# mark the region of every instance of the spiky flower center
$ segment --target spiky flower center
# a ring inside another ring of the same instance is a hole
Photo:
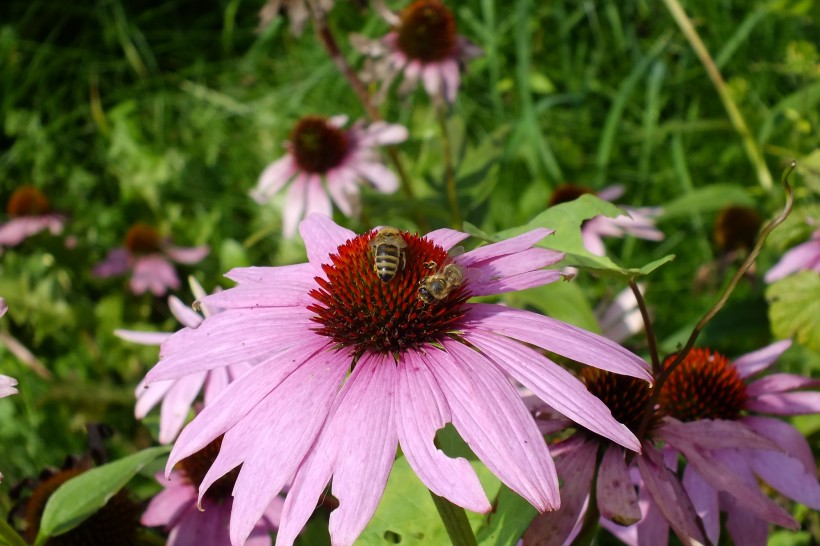
[[[150,254],[159,251],[161,239],[156,229],[143,223],[137,223],[130,228],[125,237],[125,246],[131,254],[141,255]]]
[[[602,401],[610,410],[614,418],[628,427],[633,433],[637,434],[652,393],[651,388],[647,382],[636,378],[609,372],[587,366],[582,369],[581,378],[590,392]],[[660,422],[662,416],[659,411],[654,411],[647,429],[650,433]]]
[[[595,194],[592,190],[586,187],[573,184],[562,184],[555,188],[549,199],[548,206],[552,206],[572,201],[586,194]]]
[[[747,402],[748,397],[745,385],[737,370],[724,355],[702,348],[697,348],[691,350],[684,360],[672,373],[662,387],[660,401],[665,413],[684,422],[706,419],[720,419],[733,420],[738,419]],[[666,360],[665,365],[670,365],[676,356],[672,355]]]
[[[319,287],[309,293],[317,302],[307,307],[316,315],[311,319],[318,324],[316,332],[331,338],[340,346],[351,348],[357,357],[365,352],[397,355],[402,351],[441,341],[443,337],[452,334],[453,324],[466,313],[463,304],[469,298],[468,281],[456,287],[442,298],[426,303],[419,298],[420,282],[439,271],[452,260],[443,248],[417,235],[401,232],[401,236],[407,244],[402,250],[403,257],[396,269],[395,275],[387,282],[381,280],[375,268],[375,257],[369,244],[378,234],[374,231],[350,240],[338,247],[337,253],[330,256],[330,263],[322,266],[328,280],[316,277]]]
[[[41,191],[35,187],[26,185],[18,188],[12,193],[7,205],[7,213],[11,217],[37,216],[49,213],[51,209],[49,201]]]
[[[759,214],[752,208],[741,206],[728,206],[721,210],[716,219],[713,236],[716,246],[722,252],[730,252],[736,250],[750,251],[754,246],[756,238],[762,224],[762,220]]]
[[[222,444],[223,436],[220,436],[202,449],[177,463],[177,468],[181,474],[183,479],[195,487],[199,487],[208,471],[216,459]],[[204,497],[216,503],[220,503],[231,498],[233,489],[241,467],[241,465],[220,478],[210,486]]]
[[[436,62],[451,56],[456,44],[457,27],[455,19],[452,13],[447,7],[437,0],[417,0],[403,10],[399,26],[397,30],[397,46],[408,58],[424,62]]]
[[[347,155],[351,145],[350,138],[347,132],[333,125],[325,118],[317,116],[308,116],[300,119],[292,131],[290,139],[296,163],[301,170],[309,173],[324,174],[341,164]]]

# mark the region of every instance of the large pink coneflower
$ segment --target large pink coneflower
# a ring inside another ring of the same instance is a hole
[[[134,415],[141,420],[161,401],[159,441],[164,444],[172,442],[177,436],[185,422],[200,391],[204,391],[204,403],[208,404],[225,386],[244,372],[250,366],[247,362],[223,367],[219,367],[200,373],[188,375],[175,380],[153,382],[149,387],[142,380],[136,389],[137,402]],[[197,328],[204,318],[196,313],[175,296],[170,296],[168,302],[171,313],[185,328]],[[162,332],[150,332],[119,329],[113,332],[122,339],[141,344],[158,346],[173,334]],[[197,301],[205,297],[206,293],[196,280],[191,277],[191,288]],[[200,303],[199,308],[205,318],[222,310]]]
[[[169,533],[167,546],[230,546],[229,525],[233,502],[232,492],[239,470],[230,472],[215,482],[202,498],[198,499],[197,484],[201,482],[218,453],[221,439],[217,439],[200,451],[178,462],[177,469],[166,478],[159,474],[156,479],[165,488],[152,499],[141,519],[142,524],[148,526],[161,526]],[[277,529],[284,501],[282,497],[277,496],[267,507],[251,531],[245,545],[254,546],[271,546],[271,533]]]
[[[628,214],[615,217],[599,216],[586,220],[583,224],[581,232],[585,248],[590,252],[603,257],[606,252],[603,237],[609,237],[623,238],[626,234],[645,240],[659,241],[664,239],[664,234],[655,225],[654,219],[662,213],[662,207],[633,207],[622,205],[618,205]],[[622,196],[625,191],[623,185],[611,185],[597,192],[583,186],[571,184],[562,184],[555,189],[547,206],[551,206],[571,201],[585,194],[592,194],[606,201],[613,201]]]
[[[428,95],[435,98],[442,98],[451,103],[455,101],[466,62],[480,55],[482,50],[466,38],[458,34],[455,17],[451,10],[438,0],[417,0],[408,6],[398,15],[377,4],[380,12],[394,29],[379,40],[369,40],[360,36],[352,37],[353,45],[371,58],[362,75],[365,80],[378,80],[383,82],[382,96],[399,73],[403,74],[403,83],[398,92],[405,94],[415,89],[420,79]]]
[[[4,248],[18,245],[27,238],[43,231],[47,230],[56,235],[62,232],[65,220],[64,216],[53,212],[46,196],[38,189],[32,186],[25,185],[16,189],[12,194],[7,205],[7,212],[9,219],[6,223],[0,225],[0,254]]]
[[[131,271],[130,287],[133,293],[138,295],[150,290],[155,296],[164,296],[169,289],[178,290],[181,282],[171,261],[183,264],[195,264],[204,259],[209,253],[209,246],[189,247],[177,247],[162,239],[156,229],[146,224],[138,223],[130,228],[125,237],[124,247],[111,250],[105,259],[94,267],[93,274],[98,277],[119,276]]]
[[[811,270],[820,273],[820,230],[816,230],[811,237],[810,240],[796,246],[785,253],[779,262],[766,273],[765,280],[768,284],[774,282],[799,271],[806,270]]]
[[[316,116],[308,116],[300,119],[291,133],[286,155],[268,166],[262,173],[251,195],[259,203],[266,203],[286,185],[290,183],[285,200],[283,230],[286,238],[293,235],[300,220],[314,212],[332,216],[331,198],[346,217],[357,216],[359,208],[359,185],[366,181],[379,192],[392,193],[399,187],[398,179],[381,161],[377,147],[402,142],[409,136],[405,127],[379,122],[366,125],[359,121],[348,129],[342,129],[347,120],[346,116],[338,116],[328,119]]]
[[[635,437],[576,378],[530,346],[538,346],[581,362],[649,380],[646,362],[607,339],[538,314],[487,303],[467,303],[469,297],[498,294],[541,285],[561,278],[561,272],[541,269],[560,260],[563,254],[532,246],[551,233],[543,228],[453,257],[447,251],[468,236],[445,228],[422,237],[402,231],[388,239],[378,229],[358,236],[321,215],[312,215],[299,226],[310,262],[291,266],[241,268],[227,274],[239,286],[204,298],[203,303],[225,308],[195,329],[181,330],[162,344],[160,362],[147,374],[147,382],[169,380],[227,365],[250,361],[255,366],[231,384],[182,431],[169,459],[167,468],[224,434],[221,452],[200,486],[200,497],[220,477],[242,464],[234,491],[231,536],[234,545],[242,544],[272,499],[291,481],[277,540],[278,545],[291,545],[332,477],[332,493],[341,504],[330,516],[330,533],[335,546],[351,545],[373,515],[380,499],[398,447],[429,490],[469,510],[484,512],[492,509],[474,471],[464,458],[451,459],[434,446],[435,432],[450,421],[480,459],[505,483],[543,512],[559,506],[554,466],[537,427],[509,379],[510,375],[556,409],[593,431],[631,449],[640,449]],[[398,251],[400,256],[392,279],[374,271],[375,257]],[[464,271],[461,284],[454,281],[453,271]],[[446,270],[445,285],[432,286]],[[379,246],[389,239],[391,248]]]

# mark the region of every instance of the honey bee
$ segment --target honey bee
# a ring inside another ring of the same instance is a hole
[[[397,228],[391,227],[384,227],[378,231],[376,235],[369,243],[374,261],[374,270],[382,282],[388,282],[393,279],[396,274],[400,269],[404,269],[406,261],[404,250],[408,245]]]
[[[464,271],[462,267],[453,263],[446,265],[439,271],[422,279],[419,284],[418,298],[426,304],[430,304],[445,299],[450,293],[461,285],[464,279]]]

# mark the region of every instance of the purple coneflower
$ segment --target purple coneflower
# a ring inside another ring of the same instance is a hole
[[[171,261],[183,264],[194,264],[199,262],[209,254],[208,246],[188,247],[177,247],[162,239],[156,229],[143,223],[137,223],[130,228],[125,237],[124,247],[111,250],[105,259],[94,267],[93,274],[98,277],[106,277],[122,275],[131,270],[132,274],[129,285],[134,294],[142,294],[149,290],[156,296],[162,296],[170,289],[177,290],[180,286],[180,280]]]
[[[332,493],[341,504],[330,516],[330,533],[335,546],[351,545],[373,515],[381,497],[398,446],[428,489],[469,510],[486,512],[492,509],[472,467],[463,458],[451,459],[434,446],[435,432],[450,421],[480,459],[506,484],[542,512],[559,507],[555,469],[539,430],[507,376],[511,376],[559,411],[629,449],[640,449],[635,437],[576,378],[525,343],[619,373],[650,379],[646,363],[614,342],[547,317],[494,304],[466,302],[470,297],[497,294],[546,284],[561,278],[560,272],[541,269],[562,259],[562,254],[533,246],[551,232],[543,228],[453,257],[447,251],[469,235],[442,228],[423,237],[400,231],[401,259],[394,276],[385,283],[375,271],[371,245],[380,230],[358,235],[317,214],[300,223],[309,263],[288,266],[240,268],[227,274],[238,286],[202,300],[225,310],[204,320],[198,328],[181,330],[162,344],[160,363],[146,375],[147,382],[169,380],[227,365],[250,362],[256,365],[226,388],[180,433],[166,469],[224,434],[221,451],[200,486],[200,498],[217,479],[242,464],[235,487],[230,536],[234,545],[242,544],[273,498],[291,481],[277,540],[278,545],[291,545],[332,477]],[[425,304],[420,291],[449,264],[464,271],[463,281],[437,294],[441,297]]]
[[[220,437],[200,451],[178,462],[177,469],[170,474],[168,480],[160,474],[156,479],[165,488],[152,499],[141,519],[142,524],[148,526],[163,526],[169,533],[167,546],[230,546],[229,523],[233,501],[232,492],[239,470],[235,469],[212,484],[205,495],[198,500],[197,487],[216,458],[221,444]],[[284,501],[282,497],[276,496],[268,506],[252,530],[245,545],[254,546],[271,546],[270,534],[277,529]]]
[[[7,213],[10,220],[4,224],[0,225],[0,254],[3,247],[9,247],[18,245],[25,239],[42,231],[47,230],[56,235],[62,232],[65,220],[64,216],[53,212],[48,200],[40,190],[32,186],[25,185],[16,189],[12,194],[7,205]]]
[[[809,241],[803,243],[793,248],[784,254],[780,261],[766,273],[765,280],[768,284],[802,270],[811,270],[820,273],[820,230],[816,230],[813,234]]]
[[[663,240],[665,234],[656,228],[654,219],[662,213],[662,207],[632,207],[619,205],[627,214],[612,218],[604,216],[597,216],[584,222],[582,228],[582,238],[586,249],[591,253],[602,256],[606,253],[602,237],[614,237],[623,238],[626,234],[642,239],[656,241]],[[563,184],[554,190],[548,204],[550,206],[572,201],[585,194],[592,194],[606,201],[613,201],[623,195],[624,187],[620,185],[609,186],[597,192],[583,186],[571,184]]]
[[[249,364],[242,363],[223,367],[219,367],[200,373],[188,375],[175,380],[153,382],[149,388],[143,380],[136,388],[137,401],[135,415],[137,419],[143,419],[154,406],[162,401],[160,421],[159,441],[164,444],[172,442],[180,431],[199,393],[204,389],[204,401],[207,405],[225,386],[248,368]],[[168,302],[172,314],[185,328],[197,328],[204,318],[189,308],[177,296],[170,296]],[[148,332],[118,329],[113,333],[125,340],[145,345],[159,345],[173,334],[162,332]],[[207,295],[197,281],[191,277],[191,288],[196,300],[200,300]],[[222,310],[201,303],[199,308],[205,318]]]
[[[403,73],[403,80],[399,93],[405,94],[415,89],[420,78],[428,95],[454,102],[460,85],[461,73],[466,62],[481,54],[481,49],[466,38],[458,34],[455,18],[451,10],[438,0],[417,0],[407,6],[399,16],[378,4],[379,11],[394,29],[379,40],[369,40],[360,36],[352,36],[354,46],[373,59],[364,71],[363,78],[367,80],[379,80],[384,81],[382,95],[399,73]]]
[[[359,207],[359,185],[365,180],[380,192],[393,193],[399,186],[397,176],[382,164],[376,149],[380,146],[403,142],[409,136],[405,127],[376,121],[368,126],[359,121],[348,129],[342,129],[347,120],[346,116],[338,116],[328,119],[317,116],[308,116],[300,119],[291,133],[286,155],[268,166],[262,173],[251,195],[258,203],[266,203],[290,181],[285,203],[283,229],[285,237],[292,237],[300,220],[314,212],[332,216],[331,198],[342,213],[349,217],[357,215]]]

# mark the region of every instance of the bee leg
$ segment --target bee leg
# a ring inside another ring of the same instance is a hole
[[[436,269],[438,266],[437,262],[431,260],[431,261],[426,262],[422,265],[426,268],[429,269]]]

